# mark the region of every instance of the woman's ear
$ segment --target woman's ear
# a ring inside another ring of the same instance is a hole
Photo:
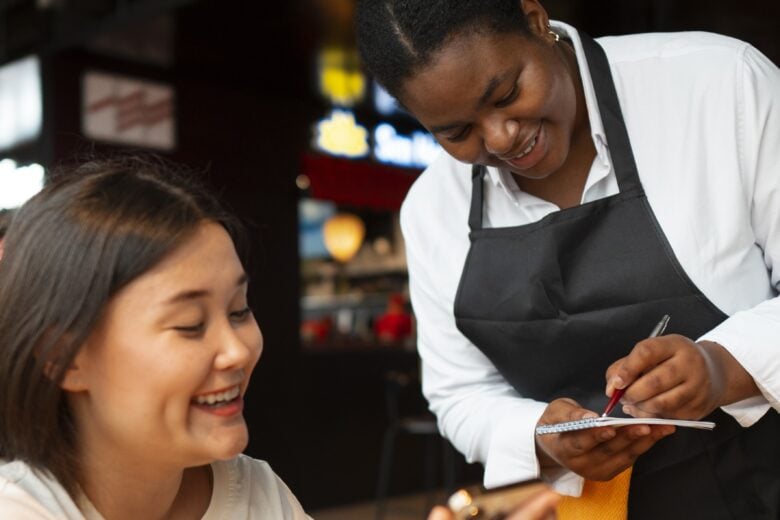
[[[62,390],[70,392],[82,392],[88,389],[86,373],[88,364],[86,361],[86,353],[84,347],[78,353],[69,367],[65,369],[60,386]],[[47,363],[47,374],[49,367]]]
[[[58,360],[56,355],[48,358],[50,359],[44,363],[44,373],[49,379],[56,380],[61,374],[61,381],[59,385],[63,391],[78,392],[85,391],[87,387],[88,349],[85,342],[78,350],[74,358],[66,368],[62,368],[62,363]],[[57,352],[64,347],[64,343],[68,335],[65,333],[53,348],[54,352]]]
[[[520,9],[524,12],[530,32],[535,35],[543,38],[547,35],[549,28],[549,18],[543,6],[536,0],[520,0]]]

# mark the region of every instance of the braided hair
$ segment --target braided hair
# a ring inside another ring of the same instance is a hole
[[[403,83],[431,61],[434,56],[452,37],[477,32],[497,34],[516,33],[528,34],[529,30],[525,15],[518,0],[360,0],[357,5],[356,28],[358,47],[363,64],[375,79],[398,99],[402,93]]]

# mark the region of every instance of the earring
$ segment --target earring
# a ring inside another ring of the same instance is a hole
[[[560,38],[560,37],[557,33],[553,31],[549,25],[547,27],[548,34],[552,36],[554,40],[555,43],[559,42]]]

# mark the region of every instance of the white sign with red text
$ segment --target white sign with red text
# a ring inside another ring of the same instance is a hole
[[[84,135],[89,138],[113,143],[144,147],[168,151],[175,148],[175,97],[173,88],[165,84],[135,79],[117,75],[94,72],[88,72],[84,74],[82,90],[82,121]]]

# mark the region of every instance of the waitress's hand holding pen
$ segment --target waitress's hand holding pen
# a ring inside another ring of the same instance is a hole
[[[620,388],[613,388],[611,390],[611,396],[602,417],[607,417],[621,400],[624,393],[625,393],[626,387]],[[649,338],[654,338],[663,334],[668,324],[670,319],[669,315],[664,315],[659,323],[655,327],[649,336]],[[609,386],[607,392],[609,396]],[[610,382],[608,379],[608,386]]]
[[[650,337],[636,344],[628,355],[612,364],[606,371],[606,394],[611,397],[617,391],[624,391],[621,400],[623,412],[636,417],[658,417],[697,420],[706,416],[718,407],[736,402],[759,393],[753,379],[725,349],[716,343],[704,341],[697,343],[681,335],[671,334]]]

